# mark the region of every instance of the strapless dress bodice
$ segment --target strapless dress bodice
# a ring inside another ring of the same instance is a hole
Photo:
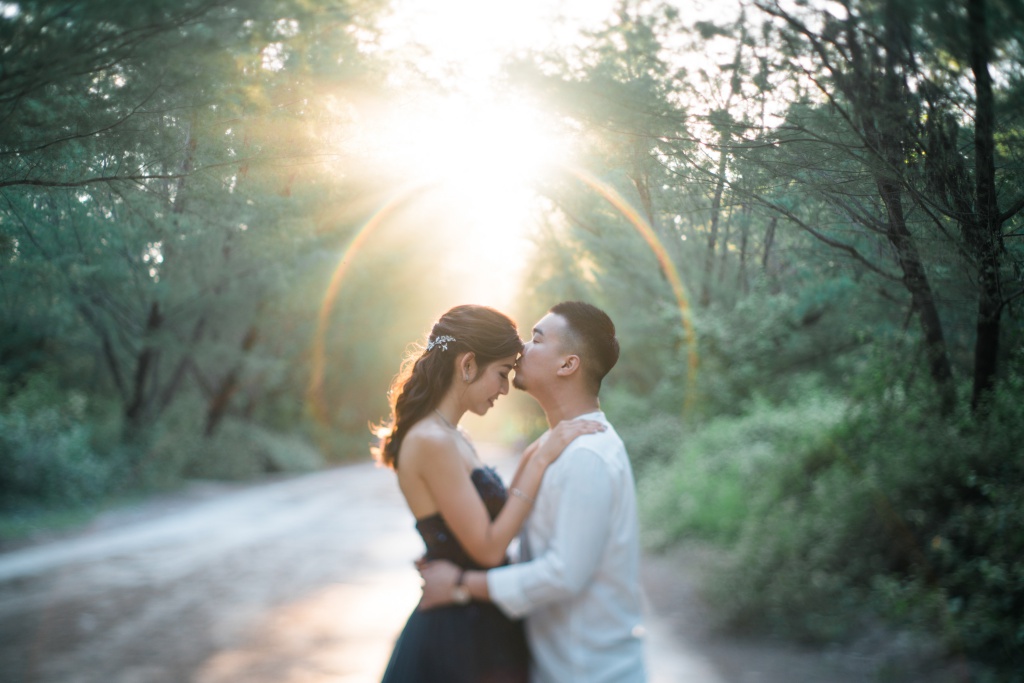
[[[479,564],[472,560],[455,537],[439,512],[417,520],[416,527],[426,546],[425,558],[429,560],[447,560],[467,569],[477,569],[482,568]],[[472,482],[477,490],[492,520],[498,515],[507,498],[507,491],[496,471],[490,467],[480,467],[473,470],[470,475]]]

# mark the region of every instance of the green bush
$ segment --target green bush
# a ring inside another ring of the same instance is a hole
[[[271,473],[312,471],[323,466],[321,455],[299,436],[288,436],[276,433],[244,420],[225,418],[211,437],[203,435],[205,415],[203,402],[197,400],[178,402],[149,433],[145,442],[137,444],[137,457],[134,468],[136,486],[142,490],[174,488],[187,479],[247,480]]]
[[[657,414],[641,422],[627,423],[617,429],[625,444],[637,476],[641,476],[650,468],[661,470],[676,457],[685,439],[685,428],[680,416]]]
[[[838,274],[812,286],[787,292],[776,292],[759,287],[732,306],[694,310],[694,322],[700,342],[700,362],[696,377],[700,399],[696,409],[708,415],[742,415],[747,404],[758,397],[766,397],[774,403],[803,403],[807,392],[820,392],[819,386],[835,387],[870,347],[867,340],[886,335],[885,322],[872,314],[871,305],[857,296],[856,284],[844,275]],[[859,314],[850,315],[854,306]]]
[[[1019,400],[1023,387],[1020,378],[1007,378],[989,406],[986,419],[977,420],[966,408],[955,416],[942,418],[934,404],[934,391],[890,375],[857,400],[840,423],[822,430],[817,438],[758,460],[745,516],[730,558],[716,575],[713,591],[730,625],[767,629],[793,637],[820,641],[850,637],[879,617],[902,627],[929,632],[942,639],[951,651],[960,651],[1000,672],[1024,672],[1024,487],[1024,409]]]
[[[287,472],[292,473],[314,471],[324,464],[318,452],[300,438],[280,435],[239,420],[227,419],[212,437],[200,439],[196,449],[183,472],[184,476],[192,478],[242,480],[255,478],[266,474]]]
[[[0,473],[0,509],[8,510],[20,507],[57,504],[73,506],[97,499],[108,492],[117,482],[121,463],[116,453],[103,456],[93,448],[94,429],[90,419],[88,398],[80,392],[61,390],[52,378],[41,374],[32,377],[20,388],[0,387]]]
[[[785,453],[799,450],[840,419],[844,405],[839,400],[821,393],[808,392],[800,403],[776,407],[762,401],[751,402],[743,417],[724,417],[714,420],[687,434],[677,416],[657,415],[642,423],[624,426],[620,431],[632,458],[638,462],[638,489],[646,543],[656,548],[685,536],[722,541],[735,540],[749,515],[752,495],[761,484],[759,479],[763,470],[784,457]]]
[[[184,480],[184,472],[195,459],[200,457],[202,446],[203,403],[199,400],[181,400],[175,402],[158,421],[143,433],[135,435],[134,442],[128,445],[132,455],[131,478],[130,488],[141,491],[167,490],[176,488]]]

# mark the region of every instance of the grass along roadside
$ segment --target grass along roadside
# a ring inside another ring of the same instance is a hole
[[[667,548],[685,540],[713,543],[720,557],[702,588],[723,628],[827,647],[874,641],[884,651],[897,636],[910,650],[935,659],[951,658],[974,662],[969,668],[978,681],[1024,681],[1024,635],[1019,629],[1019,614],[1024,605],[1024,537],[1005,530],[1024,527],[1024,461],[1007,456],[1024,438],[1024,410],[1010,391],[997,397],[984,424],[965,413],[948,418],[938,415],[929,396],[904,388],[844,402],[814,394],[787,405],[754,404],[746,415],[718,419],[685,435],[675,453],[656,462],[644,461],[641,447],[637,467],[645,541],[649,548]]]

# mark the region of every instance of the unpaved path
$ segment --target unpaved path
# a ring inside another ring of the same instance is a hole
[[[186,493],[101,517],[89,528],[68,538],[37,544],[0,555],[0,681],[34,683],[370,683],[378,681],[394,639],[418,597],[418,579],[411,562],[423,549],[390,472],[361,464],[276,482],[242,487],[196,486]],[[685,557],[647,557],[644,579],[648,597],[648,655],[652,683],[844,683],[868,679],[815,653],[720,641],[702,629],[702,608],[692,589],[692,577],[680,570]],[[501,471],[509,461],[496,460]]]

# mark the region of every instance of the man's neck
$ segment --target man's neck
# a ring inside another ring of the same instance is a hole
[[[579,396],[565,396],[554,399],[549,403],[541,405],[547,419],[548,424],[552,427],[564,420],[570,420],[586,414],[595,412],[600,410],[600,404],[597,396],[587,395]]]

